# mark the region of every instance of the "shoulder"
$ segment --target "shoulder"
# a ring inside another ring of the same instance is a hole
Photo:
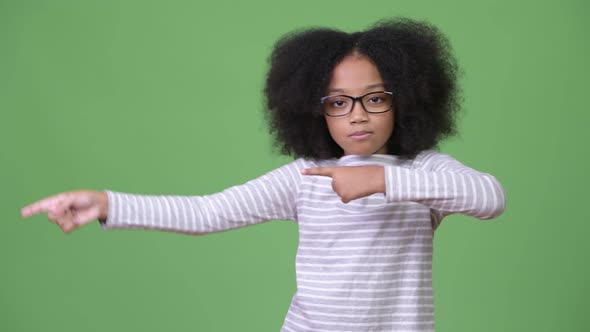
[[[267,173],[267,175],[275,176],[278,175],[287,176],[294,180],[300,180],[302,176],[301,171],[306,168],[323,167],[332,166],[336,165],[336,159],[312,159],[298,158],[275,169]]]
[[[442,153],[438,151],[430,149],[431,150],[425,150],[419,153],[416,157],[412,159],[411,164],[411,168],[417,169],[428,170],[440,170],[452,165],[459,163],[455,158],[448,154]]]
[[[310,159],[300,158],[295,160],[294,159],[293,163],[302,167],[302,168],[319,167],[325,167],[336,166],[338,162],[338,159]]]

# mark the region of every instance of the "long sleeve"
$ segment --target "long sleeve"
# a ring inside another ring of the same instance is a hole
[[[439,219],[449,214],[460,213],[482,219],[489,219],[494,218],[501,214],[505,207],[505,193],[498,181],[492,175],[480,172],[464,165],[450,156],[433,151],[425,151],[416,157],[411,167],[389,166],[385,167],[386,191],[386,200],[391,202],[400,201],[411,201],[426,205],[437,212]]]
[[[296,220],[296,214],[295,202],[301,177],[300,170],[303,166],[304,161],[299,159],[246,183],[229,188],[216,194],[201,196],[189,196],[139,195],[107,191],[109,202],[108,220],[100,223],[104,229],[117,228],[133,228],[152,229],[194,234],[202,234],[242,227],[270,220]]]

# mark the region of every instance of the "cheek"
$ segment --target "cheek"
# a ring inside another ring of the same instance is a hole
[[[379,123],[379,128],[387,137],[387,139],[389,139],[393,132],[394,124],[395,119],[393,113],[389,112]]]
[[[340,130],[339,127],[340,127],[338,121],[336,121],[340,119],[337,119],[333,118],[327,117],[325,118],[327,127],[330,134],[333,139],[337,137]]]

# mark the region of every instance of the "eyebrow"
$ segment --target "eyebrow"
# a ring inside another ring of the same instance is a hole
[[[379,83],[377,84],[372,84],[365,87],[365,90],[367,90],[378,87],[385,87],[385,84],[383,83]],[[346,90],[341,88],[336,88],[334,89],[330,89],[329,88],[328,93],[339,92],[343,92]]]

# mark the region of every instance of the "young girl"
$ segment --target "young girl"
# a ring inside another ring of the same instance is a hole
[[[297,289],[284,322],[282,331],[434,331],[434,315],[431,267],[434,230],[446,215],[460,213],[483,219],[495,218],[504,210],[504,192],[494,177],[465,166],[450,156],[432,150],[442,138],[454,133],[454,115],[459,108],[456,81],[457,67],[444,37],[432,25],[404,19],[380,23],[364,32],[348,33],[326,29],[313,29],[289,34],[277,43],[271,57],[265,90],[270,128],[283,152],[298,157],[294,161],[247,183],[208,196],[149,196],[110,192],[80,191],[63,193],[41,200],[22,209],[24,217],[43,212],[66,233],[97,218],[104,229],[137,228],[203,234],[242,227],[270,220],[283,219],[297,221],[299,228],[299,245],[296,258]]]

